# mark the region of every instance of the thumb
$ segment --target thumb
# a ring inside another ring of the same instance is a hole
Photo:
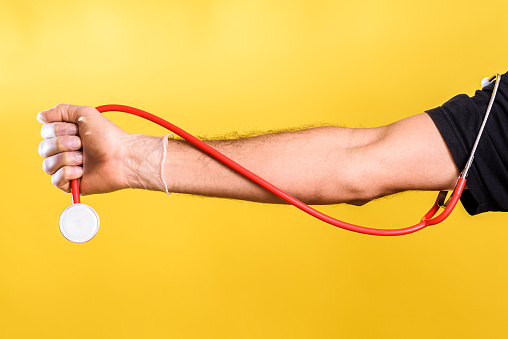
[[[83,116],[87,115],[91,110],[95,110],[93,107],[85,106],[62,104],[55,105],[55,107],[39,112],[37,116],[37,120],[42,124],[53,122],[68,122],[77,124]]]

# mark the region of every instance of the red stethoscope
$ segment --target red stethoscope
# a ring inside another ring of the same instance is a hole
[[[410,227],[398,229],[378,229],[359,226],[338,220],[322,213],[309,206],[288,194],[246,169],[200,140],[171,123],[145,111],[128,106],[118,105],[106,105],[95,107],[100,112],[118,111],[133,114],[151,121],[175,133],[195,146],[239,173],[307,213],[325,222],[344,229],[364,234],[386,236],[404,235],[418,231],[428,226],[438,224],[448,217],[456,205],[465,187],[467,175],[472,164],[477,147],[495,99],[501,78],[499,74],[482,80],[482,88],[496,82],[481,126],[478,133],[468,160],[458,179],[451,197],[446,201],[447,191],[441,191],[431,209],[421,218],[420,222]],[[71,186],[73,203],[62,212],[59,222],[61,232],[68,240],[79,243],[85,242],[93,238],[98,231],[100,222],[98,215],[90,206],[80,203],[79,185],[78,180],[71,180]],[[445,209],[439,216],[435,216],[440,207]]]

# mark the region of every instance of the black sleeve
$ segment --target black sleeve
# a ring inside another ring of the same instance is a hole
[[[477,149],[474,160],[467,179],[467,189],[462,193],[461,201],[467,212],[472,215],[490,211],[508,211],[508,73],[505,73],[502,77],[495,101]],[[494,87],[493,83],[481,90],[477,90],[473,98],[463,94],[456,96],[441,106],[427,111],[438,128],[450,151],[459,170],[462,171],[465,166],[485,114]]]

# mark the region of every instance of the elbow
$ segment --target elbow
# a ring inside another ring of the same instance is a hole
[[[336,190],[337,199],[341,202],[351,205],[360,206],[364,205],[369,202],[389,194],[386,190],[381,179],[383,170],[380,166],[385,160],[379,159],[378,154],[383,131],[380,129],[373,129],[369,130],[362,130],[363,133],[370,132],[368,138],[364,138],[359,144],[352,143],[348,149],[343,154],[342,165],[337,170],[335,174]]]
[[[379,188],[375,181],[370,179],[369,176],[355,175],[354,178],[351,178],[348,184],[348,188],[345,193],[345,203],[351,205],[358,206],[362,206],[366,204],[371,201],[383,196],[380,192]]]
[[[315,190],[308,196],[305,199],[308,204],[320,205],[333,204],[347,204],[357,206],[362,206],[371,201],[383,196],[380,189],[375,180],[370,180],[367,174],[363,174],[357,171],[352,171],[346,170],[339,173],[335,179],[328,180],[317,186]]]
[[[323,157],[327,171],[320,174],[320,178],[313,189],[306,188],[306,200],[311,204],[337,204],[344,203],[357,206],[361,206],[371,201],[386,195],[387,193],[380,178],[383,174],[383,169],[379,167],[386,159],[380,157],[379,150],[383,147],[382,141],[386,132],[385,128],[373,128],[371,129],[347,129],[347,135],[340,129],[341,133],[337,139],[336,146]]]

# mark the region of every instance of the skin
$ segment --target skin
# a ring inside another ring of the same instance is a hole
[[[293,132],[269,134],[241,139],[205,141],[211,146],[277,187],[308,204],[331,204],[344,203],[360,205],[377,198],[408,190],[452,190],[459,174],[452,157],[436,126],[425,112],[381,127],[362,129],[335,127],[319,127]],[[127,134],[92,107],[61,104],[38,114],[37,118],[42,124],[41,135],[44,139],[39,146],[39,153],[44,159],[43,168],[55,186],[66,192],[70,192],[70,180],[80,178],[81,195],[104,193],[126,188],[139,188],[164,191],[160,170],[163,149],[160,137]],[[193,194],[269,203],[285,203],[285,201],[238,174],[183,140],[169,139],[165,164],[165,179],[170,192]]]

